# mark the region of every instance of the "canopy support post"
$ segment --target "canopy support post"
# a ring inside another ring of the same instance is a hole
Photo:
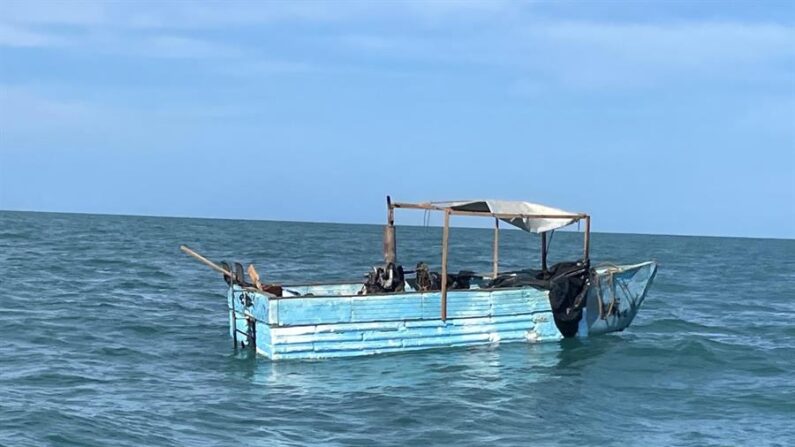
[[[447,272],[448,270],[447,266],[448,260],[448,247],[449,229],[450,209],[445,209],[444,214],[444,221],[442,245],[442,251],[441,294],[441,320],[446,322],[447,316],[447,288],[448,276]]]
[[[585,224],[584,247],[584,260],[589,260],[590,240],[590,222],[591,224],[590,216],[585,216]]]
[[[493,246],[493,278],[496,278],[498,274],[499,254],[499,219],[495,217],[495,224]]]
[[[541,253],[542,273],[547,273],[547,257],[548,253],[547,240],[547,233],[542,231],[541,236]]]
[[[387,196],[387,205],[388,211],[387,220],[387,224],[384,228],[383,246],[385,264],[393,263],[394,264],[396,260],[396,243],[395,238],[394,215],[394,208],[390,196]]]

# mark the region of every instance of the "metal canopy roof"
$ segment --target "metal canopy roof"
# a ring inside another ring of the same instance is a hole
[[[543,205],[524,201],[515,201],[483,199],[475,200],[446,201],[417,203],[393,203],[394,208],[408,208],[443,211],[448,211],[452,214],[490,216],[498,218],[527,232],[542,233],[564,227],[586,217],[585,213],[574,213]]]

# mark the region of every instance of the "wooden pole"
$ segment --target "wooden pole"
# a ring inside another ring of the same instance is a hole
[[[584,248],[584,260],[589,260],[590,238],[590,216],[585,217],[585,225]]]
[[[394,207],[392,206],[391,197],[387,195],[388,216],[388,220],[387,218],[388,225],[394,225]]]
[[[540,219],[571,219],[575,220],[583,218],[583,215],[569,214],[562,215],[550,214],[522,214],[500,213],[492,213],[468,211],[451,210],[451,214],[456,215],[470,216],[493,217],[508,219],[517,218]]]
[[[188,247],[184,245],[180,245],[180,250],[198,260],[212,269],[229,277],[232,284],[234,284],[234,275],[229,271],[199,254]],[[269,297],[276,297],[276,295],[266,291],[253,288],[246,288],[246,290],[254,290]]]
[[[234,278],[233,277],[232,273],[194,251],[185,245],[181,245],[180,250],[189,255],[193,257],[206,265],[212,269],[229,276],[230,278]]]
[[[547,232],[542,232],[541,235],[541,254],[542,272],[547,273]]]
[[[448,248],[449,228],[450,210],[446,208],[444,215],[444,221],[442,245],[442,251],[441,296],[441,317],[442,321],[446,321],[447,315],[447,268]]]
[[[499,219],[495,217],[495,225],[493,245],[493,278],[496,278],[498,274],[499,244]]]
[[[396,259],[396,243],[395,238],[394,215],[394,208],[393,208],[390,196],[387,196],[387,208],[388,206],[387,224],[384,229],[384,258],[385,264],[395,263]]]

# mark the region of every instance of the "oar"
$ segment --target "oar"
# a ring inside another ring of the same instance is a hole
[[[234,276],[231,272],[206,258],[184,245],[180,245],[180,250],[189,255],[216,271],[228,276],[234,284]],[[253,270],[255,278],[251,277],[256,281],[256,287],[252,289],[259,291],[259,292],[271,297],[277,296],[263,289],[259,282],[259,276],[251,264],[249,267],[249,274],[251,275]]]
[[[211,268],[230,277],[230,278],[234,278],[234,275],[229,271],[199,254],[188,247],[184,245],[180,245],[180,250],[196,259]]]

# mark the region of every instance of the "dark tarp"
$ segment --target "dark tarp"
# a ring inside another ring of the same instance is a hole
[[[547,272],[536,270],[525,270],[503,274],[495,278],[487,287],[499,288],[531,286],[549,291],[549,299],[556,325],[565,338],[576,335],[579,322],[582,316],[582,310],[586,303],[585,298],[588,290],[590,273],[589,262],[585,262],[564,262],[553,265]]]

